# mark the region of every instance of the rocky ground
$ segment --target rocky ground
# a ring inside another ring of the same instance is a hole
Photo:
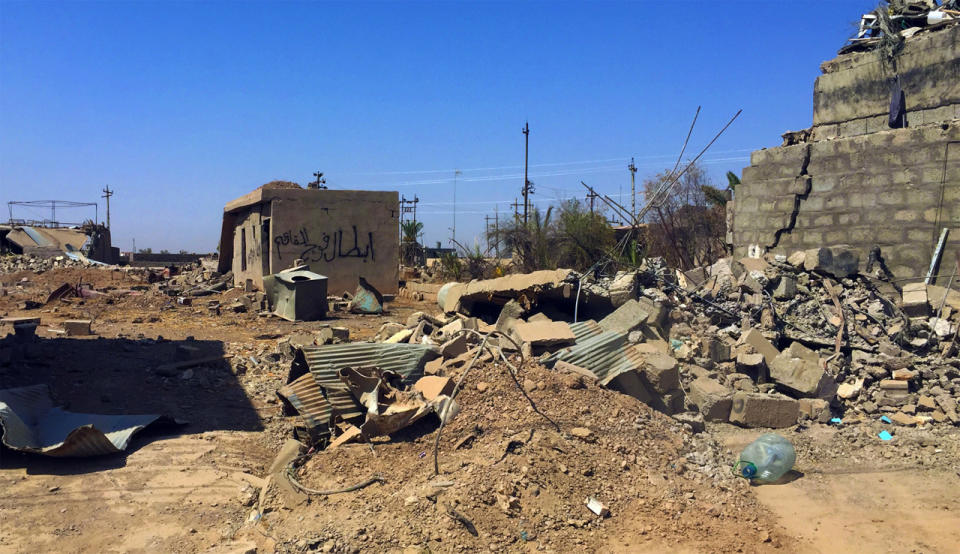
[[[897,405],[875,400],[880,380],[868,372],[886,360],[861,358],[841,368],[841,382],[866,382],[855,403],[843,400],[840,424],[809,418],[778,431],[797,445],[796,471],[778,485],[751,486],[729,472],[739,450],[766,430],[708,421],[703,433],[631,397],[530,361],[520,368],[520,380],[536,411],[500,362],[486,361],[473,370],[457,400],[462,412],[445,427],[438,454],[440,475],[432,471],[436,419],[426,418],[395,436],[313,452],[294,475],[310,489],[340,489],[378,474],[383,480],[355,491],[332,495],[304,495],[265,480],[276,455],[289,439],[297,418],[283,415],[275,391],[286,382],[289,360],[285,337],[303,332],[332,337],[331,327],[348,328],[351,341],[371,339],[389,320],[404,325],[413,312],[437,313],[434,301],[398,297],[381,317],[334,312],[327,321],[295,323],[258,315],[257,300],[233,288],[193,297],[188,306],[176,300],[198,286],[216,288],[200,271],[158,280],[146,270],[13,265],[8,259],[0,279],[0,315],[41,317],[38,343],[24,360],[0,362],[3,388],[47,382],[55,399],[73,411],[100,413],[159,413],[190,422],[186,426],[149,429],[137,434],[125,454],[98,458],[55,459],[0,449],[0,551],[288,552],[431,551],[565,551],[584,549],[621,552],[704,551],[893,551],[950,552],[960,539],[960,435],[950,421],[897,425],[877,420],[919,402],[920,391],[953,395],[955,378],[933,362],[939,350],[923,349],[929,375],[920,368],[909,397]],[[735,338],[732,355],[711,363],[702,351],[702,328],[693,316],[685,323],[692,333],[671,335],[691,348],[688,361],[678,351],[684,388],[700,377],[726,383],[737,370]],[[24,310],[26,300],[41,303],[61,284],[86,283],[101,295],[70,297]],[[95,337],[67,337],[57,331],[69,319],[91,319]],[[194,366],[169,368],[186,351],[191,357],[215,360]],[[606,505],[610,514],[599,518],[585,507],[588,496]],[[881,429],[894,434],[889,442],[876,438]],[[764,383],[740,385],[758,394]],[[874,411],[863,410],[863,402],[879,401]],[[705,365],[706,375],[690,370]]]

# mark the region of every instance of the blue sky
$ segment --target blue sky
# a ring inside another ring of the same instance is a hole
[[[779,145],[781,132],[810,126],[813,84],[822,61],[832,58],[874,0],[777,2],[761,1],[667,3],[459,2],[362,3],[150,2],[0,2],[0,201],[50,199],[97,201],[105,184],[117,192],[110,202],[114,244],[128,251],[134,238],[138,248],[211,251],[218,241],[223,204],[274,178],[306,183],[319,168],[332,188],[396,190],[410,199],[417,194],[427,243],[448,242],[453,221],[454,169],[462,170],[456,185],[457,239],[470,245],[483,233],[485,214],[507,214],[523,183],[523,123],[529,120],[531,176],[539,205],[584,194],[580,179],[628,203],[630,156],[637,157],[638,182],[673,164],[698,104],[703,108],[688,151],[697,152],[740,107],[744,113],[706,155],[708,172],[720,183],[725,172],[749,165],[749,151]],[[45,214],[19,210],[14,216],[37,217]]]

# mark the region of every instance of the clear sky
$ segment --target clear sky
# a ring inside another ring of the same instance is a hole
[[[852,33],[861,14],[875,7],[876,0],[580,3],[548,2],[391,2],[387,3],[255,2],[0,2],[0,201],[52,199],[101,202],[100,219],[105,219],[101,190],[106,184],[117,192],[110,202],[114,244],[128,251],[134,238],[138,248],[213,251],[218,241],[223,204],[268,181],[280,178],[305,183],[320,169],[332,188],[396,190],[410,199],[417,194],[427,243],[450,242],[455,187],[457,239],[470,245],[484,232],[484,215],[507,214],[523,183],[523,123],[529,120],[531,178],[539,205],[584,194],[580,180],[629,203],[629,158],[636,157],[638,182],[673,164],[698,104],[703,108],[688,151],[697,152],[740,107],[744,113],[706,155],[708,171],[720,184],[727,169],[740,173],[752,150],[779,145],[781,133],[811,125],[813,83],[822,61],[832,58]],[[43,218],[46,213],[23,210],[14,216]]]

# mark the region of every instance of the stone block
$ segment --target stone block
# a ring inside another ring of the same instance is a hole
[[[688,397],[692,403],[696,405],[707,421],[713,421],[724,422],[729,420],[732,403],[732,391],[713,379],[702,377],[694,380],[690,385],[690,391]]]
[[[657,353],[647,357],[643,366],[643,373],[647,381],[653,389],[660,394],[664,394],[680,386],[680,377],[677,360],[667,354]]]
[[[780,428],[789,427],[797,423],[799,412],[799,404],[797,400],[778,394],[774,395],[759,393],[738,392],[733,395],[730,416],[730,422],[746,427],[757,427]]]
[[[67,336],[84,336],[91,335],[91,320],[67,320],[62,323]]]
[[[804,269],[808,271],[815,271],[833,276],[841,279],[857,274],[859,265],[859,255],[848,246],[837,246],[816,248],[805,251]]]

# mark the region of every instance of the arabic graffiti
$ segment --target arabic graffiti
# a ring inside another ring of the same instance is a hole
[[[303,250],[297,257],[308,263],[315,262],[331,262],[340,258],[357,258],[365,261],[375,261],[375,253],[373,235],[372,231],[367,233],[365,244],[362,244],[357,226],[352,225],[352,247],[349,243],[349,232],[347,236],[348,248],[344,249],[344,231],[339,229],[331,233],[323,232],[318,242],[312,242],[306,229],[302,227],[295,232],[289,231],[275,237],[274,241],[278,257],[282,259],[282,251],[280,247],[289,245],[302,246]]]

